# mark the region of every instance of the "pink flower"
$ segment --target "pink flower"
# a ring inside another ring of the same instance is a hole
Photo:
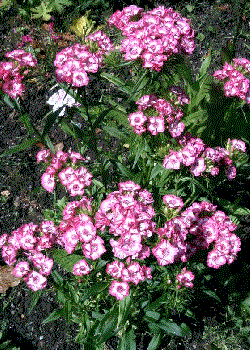
[[[27,274],[30,269],[28,262],[22,261],[24,262],[21,262],[17,263],[14,269],[13,270],[14,277],[15,276],[19,278],[20,278],[24,277]]]
[[[178,209],[182,208],[184,204],[181,198],[177,197],[174,195],[165,195],[164,197],[163,195],[163,200],[166,205],[170,208],[174,208],[174,209],[178,208]]]
[[[82,214],[78,217],[79,223],[78,221],[75,225],[75,229],[77,233],[79,240],[84,243],[90,242],[96,235],[96,229],[91,220],[91,218],[84,214]]]
[[[226,264],[227,260],[224,254],[219,251],[219,250],[214,249],[208,253],[207,260],[207,265],[212,268],[216,268],[217,269]]]
[[[44,275],[48,276],[51,272],[54,263],[53,259],[51,259],[43,254],[39,252],[38,252],[34,254],[30,258],[32,261],[34,266],[39,269],[39,272],[43,275]]]
[[[3,247],[6,242],[8,238],[8,236],[5,232],[5,234],[2,234],[0,237],[0,249]]]
[[[51,193],[52,193],[55,188],[55,182],[54,175],[48,174],[49,173],[44,173],[41,178],[41,184],[44,189]]]
[[[39,151],[36,156],[38,164],[39,163],[42,161],[46,162],[48,157],[50,156],[50,151],[49,149],[46,149]]]
[[[74,164],[79,160],[80,160],[84,161],[85,159],[80,153],[71,151],[72,152],[68,152],[68,154],[70,158],[71,159],[73,164]]]
[[[137,253],[139,253],[142,248],[141,241],[141,235],[137,234],[134,234],[126,233],[117,241],[111,239],[110,242],[111,247],[112,245],[114,256],[118,258],[123,259],[129,256],[131,256]]]
[[[35,271],[33,271],[29,273],[28,276],[24,277],[24,279],[29,288],[30,288],[34,291],[39,291],[37,290],[44,289],[46,286],[47,282],[47,278],[46,278],[42,275],[39,273]]]
[[[70,183],[77,179],[74,169],[71,167],[66,167],[68,168],[64,169],[59,173],[58,172],[58,176],[62,184],[62,185],[66,186]]]
[[[193,273],[190,271],[186,270],[186,268],[183,268],[180,274],[177,275],[176,279],[180,284],[186,286],[184,287],[188,287],[193,288],[193,284],[192,281],[193,281],[195,277]]]
[[[141,267],[139,263],[135,262],[131,264],[128,267],[123,269],[122,271],[122,275],[121,277],[123,281],[127,282],[131,282],[135,284],[136,286],[141,280],[142,282],[145,278],[144,279],[144,274]]]
[[[129,295],[129,284],[126,282],[112,281],[109,291],[110,295],[115,296],[117,300],[121,300],[125,297]]]
[[[226,175],[228,179],[229,180],[233,180],[236,176],[236,168],[234,166],[230,166],[226,168],[225,171]]]
[[[97,236],[89,243],[87,243],[83,244],[83,253],[86,257],[87,258],[94,260],[98,259],[101,255],[105,253],[106,251],[104,244],[104,242],[101,237]]]
[[[147,129],[152,135],[156,135],[161,132],[164,132],[165,129],[165,125],[164,127],[165,122],[163,117],[150,117],[148,120],[148,124]]]
[[[73,270],[74,275],[79,276],[85,275],[89,274],[92,269],[88,264],[85,259],[83,259],[79,261],[74,265]]]
[[[239,150],[243,152],[246,152],[246,147],[245,142],[244,142],[241,140],[234,139],[230,142],[232,143],[232,147],[233,151],[235,149]]]
[[[190,168],[190,172],[195,176],[198,176],[202,174],[206,169],[206,167],[205,163],[204,158],[200,157],[196,159],[195,163],[192,164]]]
[[[70,254],[72,253],[77,245],[78,241],[79,241],[78,236],[76,230],[72,227],[66,231],[64,232],[63,237],[64,247],[66,251]]]
[[[72,85],[76,87],[80,87],[88,85],[89,81],[89,79],[86,72],[83,70],[79,71],[74,71],[72,75]]]
[[[84,184],[78,180],[74,180],[73,182],[67,184],[67,188],[71,196],[82,195],[84,194]]]
[[[9,265],[13,265],[16,261],[17,249],[11,245],[4,245],[2,248],[2,256],[5,263]]]
[[[124,264],[123,263],[118,261],[119,260],[115,260],[115,261],[109,264],[107,264],[106,271],[106,273],[110,274],[112,277],[116,278],[120,278],[122,276],[122,272],[124,268]]]
[[[156,258],[159,264],[159,265],[164,266],[174,262],[175,257],[177,254],[179,250],[175,247],[168,241],[164,239],[159,243],[152,249],[152,253]]]
[[[170,150],[170,154],[166,156],[164,160],[163,161],[163,166],[168,169],[173,169],[177,170],[180,169],[181,163],[181,157],[180,153],[172,150]]]
[[[145,122],[147,119],[147,117],[141,112],[134,112],[136,113],[131,113],[128,117],[130,124],[130,125],[135,127],[142,126]]]
[[[181,122],[177,123],[179,122],[175,122],[171,124],[170,124],[168,128],[170,133],[173,138],[175,138],[181,135],[185,128],[185,124]]]
[[[21,238],[20,239],[20,246],[25,250],[30,250],[34,249],[34,247],[37,242],[37,238],[35,237],[34,237],[33,233],[23,233]]]

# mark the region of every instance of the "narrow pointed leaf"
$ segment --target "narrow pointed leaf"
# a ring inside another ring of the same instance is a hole
[[[160,344],[161,340],[161,333],[157,333],[159,334],[155,334],[151,340],[147,348],[147,350],[157,350]]]
[[[44,320],[42,322],[43,325],[49,323],[50,323],[64,316],[64,310],[62,309],[58,309],[54,311]]]
[[[0,158],[2,157],[9,156],[13,154],[15,154],[32,148],[32,146],[38,142],[40,142],[40,139],[36,138],[32,139],[29,139],[24,141],[20,144],[17,146],[13,147],[7,151],[3,152],[0,156]]]

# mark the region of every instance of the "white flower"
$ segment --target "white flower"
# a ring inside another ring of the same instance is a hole
[[[76,102],[74,98],[67,94],[66,94],[65,90],[61,89],[60,89],[52,95],[48,100],[47,103],[53,106],[53,112],[57,111],[59,108],[64,107],[59,114],[59,116],[63,116],[65,113],[66,108],[65,106],[71,107],[74,106],[80,106],[80,104]]]

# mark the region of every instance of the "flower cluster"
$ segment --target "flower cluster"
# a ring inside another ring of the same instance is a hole
[[[6,264],[11,265],[16,264],[13,270],[13,274],[17,277],[23,279],[29,287],[34,291],[45,288],[47,281],[47,277],[51,272],[53,265],[53,260],[41,252],[50,248],[57,242],[58,234],[58,230],[52,221],[44,221],[39,226],[32,223],[22,225],[21,227],[16,230],[12,231],[11,235],[3,234],[0,238],[0,250],[2,247],[2,257]],[[26,259],[17,263],[17,258],[21,252],[22,258],[26,255]]]
[[[183,286],[191,288],[193,288],[193,281],[195,277],[193,273],[191,271],[187,271],[186,267],[182,269],[181,273],[176,276],[176,279],[179,284],[177,285],[177,289],[180,289],[182,285]]]
[[[107,272],[116,279],[112,284],[110,288],[110,294],[115,296],[120,299],[127,295],[129,289],[128,282],[137,284],[147,278],[151,278],[150,268],[141,265],[137,262],[131,262],[131,259],[145,260],[150,254],[150,248],[145,244],[145,239],[152,236],[155,231],[155,223],[151,220],[155,215],[154,209],[151,205],[153,201],[152,195],[146,190],[142,190],[140,186],[130,181],[119,183],[119,191],[112,192],[101,204],[99,209],[96,213],[95,220],[95,227],[103,231],[108,227],[111,235],[118,236],[117,240],[112,238],[109,240],[115,258],[120,259],[126,259],[126,266],[117,260],[112,263],[107,265]]]
[[[214,176],[219,174],[219,170],[220,166],[224,166],[226,175],[229,180],[233,180],[236,176],[236,169],[233,163],[238,158],[239,154],[246,151],[245,143],[240,140],[232,140],[228,139],[227,146],[226,148],[218,147],[212,148],[204,144],[202,139],[193,137],[188,133],[181,136],[178,141],[181,147],[178,151],[170,149],[169,154],[164,159],[163,166],[168,169],[180,169],[181,165],[182,164],[190,167],[190,172],[195,176],[200,176],[202,173],[207,172]]]
[[[159,241],[152,250],[152,253],[156,258],[160,266],[164,266],[173,263],[179,260],[186,262],[198,251],[202,249],[209,249],[213,243],[213,249],[208,253],[207,260],[207,266],[214,268],[218,268],[227,263],[229,264],[233,262],[237,254],[240,250],[240,240],[233,232],[238,227],[222,211],[216,210],[215,206],[208,202],[203,202],[199,203],[195,202],[178,216],[166,222],[163,228],[158,228],[157,232]]]
[[[83,161],[85,160],[79,153],[71,152],[66,153],[59,150],[56,154],[51,154],[50,150],[45,149],[38,152],[37,157],[38,162],[45,161],[48,166],[45,173],[42,175],[41,182],[42,187],[49,192],[53,192],[56,184],[55,179],[56,175],[63,186],[65,186],[69,192],[70,196],[83,195],[84,193],[84,188],[91,185],[92,175],[88,172],[86,168],[82,166],[77,167],[79,161]]]
[[[97,235],[96,229],[90,216],[86,214],[82,213],[75,216],[73,216],[69,219],[62,221],[59,226],[60,238],[61,243],[68,254],[72,254],[74,251],[78,243],[80,243],[82,247],[83,255],[88,259],[95,260],[99,258],[103,254],[106,252],[103,239]]]
[[[231,61],[234,62],[230,65],[227,61],[224,65],[222,70],[219,70],[214,73],[213,76],[224,83],[224,90],[225,96],[229,97],[232,96],[236,96],[243,100],[245,100],[249,105],[250,101],[250,81],[245,76],[245,74],[249,74],[250,70],[250,61],[244,58],[236,58]]]
[[[194,50],[194,32],[190,26],[190,20],[183,17],[177,12],[174,11],[171,7],[166,9],[163,5],[144,13],[143,9],[134,5],[125,8],[121,11],[116,11],[109,20],[109,26],[113,25],[122,31],[125,38],[122,42],[120,51],[125,53],[124,60],[137,60],[139,57],[143,62],[143,67],[148,68],[152,68],[153,70],[160,71],[165,61],[172,55],[181,53],[192,54]]]
[[[19,49],[6,53],[6,57],[13,61],[8,61],[0,62],[0,88],[7,94],[12,98],[15,98],[23,95],[25,87],[22,81],[24,76],[28,74],[28,67],[33,67],[37,64],[37,60],[33,58],[32,54],[26,52],[22,49]]]
[[[57,111],[58,109],[62,108],[62,109],[59,114],[59,116],[63,116],[64,115],[66,110],[66,106],[70,107],[75,106],[80,106],[80,103],[76,102],[75,99],[65,92],[65,90],[61,89],[54,93],[53,94],[47,101],[48,104],[53,106],[53,112]]]
[[[157,135],[158,133],[162,133],[165,131],[166,127],[173,138],[177,137],[181,135],[185,127],[184,123],[180,122],[181,117],[183,116],[183,112],[179,109],[174,108],[170,103],[163,99],[158,98],[154,95],[144,95],[136,103],[138,106],[138,112],[132,113],[128,117],[130,124],[133,128],[135,133],[140,134],[144,133],[147,129],[152,135]],[[189,101],[184,93],[177,97],[182,103]]]
[[[95,42],[97,46],[97,50],[92,54],[91,45],[84,45],[76,44],[70,47],[68,47],[57,53],[56,58],[53,64],[57,67],[56,71],[57,81],[63,81],[76,87],[80,87],[88,85],[89,79],[87,73],[96,73],[102,63],[103,54],[107,54],[111,50],[113,49],[113,46],[106,34],[99,31],[90,35],[85,39],[91,42]]]

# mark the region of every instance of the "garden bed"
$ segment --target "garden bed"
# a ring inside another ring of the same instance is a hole
[[[74,339],[77,334],[77,325],[72,323],[68,324],[60,319],[45,325],[41,322],[59,305],[52,290],[48,289],[40,298],[30,315],[31,294],[28,288],[20,284],[14,288],[8,290],[6,294],[0,297],[0,301],[2,305],[8,300],[9,304],[1,315],[0,321],[7,320],[7,330],[6,339],[11,339],[20,349],[29,346],[37,350],[61,350],[80,349],[80,345],[74,343]],[[38,145],[29,150],[1,159],[0,168],[0,225],[1,233],[10,232],[25,223],[30,222],[39,224],[43,218],[42,210],[50,207],[52,200],[50,195],[40,188],[40,178],[42,173],[36,161],[36,155],[39,149]],[[235,14],[233,5],[222,3],[211,3],[205,0],[201,3],[194,2],[194,7],[184,7],[189,4],[183,3],[182,14],[192,19],[192,27],[196,32],[196,49],[190,61],[194,73],[197,73],[202,58],[206,57],[211,42],[214,56],[212,60],[214,62],[209,69],[210,74],[214,72],[214,68],[219,66],[219,53],[222,46],[233,36],[235,28]],[[221,308],[213,299],[201,300],[197,305],[195,300],[193,306],[199,316],[196,322],[192,325],[193,337],[182,343],[174,339],[172,343],[161,349],[208,349],[215,336],[212,332],[220,324],[225,324],[225,309]],[[26,129],[21,125],[15,112],[9,106],[1,104],[0,109],[0,153],[20,143],[26,134]],[[49,96],[48,86],[36,87],[31,84],[26,93],[24,102],[29,106],[29,111],[39,127],[42,121],[37,117],[49,111],[49,106],[45,104]],[[247,249],[249,245],[249,217],[243,217],[241,228],[242,249],[236,262],[225,272],[230,274],[240,272],[243,277],[250,265]],[[14,43],[10,39],[8,29],[23,25],[22,20],[17,20],[10,12],[1,28],[0,39],[4,51],[14,49]],[[227,197],[232,197],[246,203],[249,197],[249,187],[250,179],[239,182],[233,181],[231,193],[226,193]],[[54,146],[62,142],[65,150],[71,149],[77,151],[75,140],[61,130],[55,130],[51,136]],[[249,58],[248,39],[241,37],[238,42],[236,48],[236,56]],[[110,150],[119,144],[119,139],[114,138],[107,144],[105,136],[99,132],[99,145]],[[231,346],[228,342],[228,349],[248,349],[246,345],[237,338],[237,334],[233,334],[231,341]],[[142,350],[146,349],[147,337],[143,335],[138,337],[138,349]],[[240,283],[247,288],[248,275],[245,282],[235,280],[232,288],[240,288]],[[116,339],[112,339],[107,342],[107,350],[115,349]],[[245,17],[242,30],[246,33],[249,29],[249,17]],[[97,89],[93,82],[93,94],[98,96],[98,89],[106,89],[100,85]],[[94,153],[88,152],[84,155],[89,158],[90,162],[94,161]],[[238,305],[234,305],[235,301],[232,296],[231,307],[236,312]],[[225,336],[229,338],[229,333],[224,332],[224,339],[217,342],[228,341]],[[76,114],[75,121],[81,123],[81,118]],[[206,309],[198,311],[202,306],[202,302],[206,304]],[[67,273],[59,268],[60,273],[66,277]],[[242,300],[249,290],[242,291]],[[231,296],[237,291],[230,290]],[[173,312],[173,318],[179,319]],[[184,318],[177,321],[185,322]],[[216,278],[220,278],[218,273]],[[226,330],[228,325],[224,325]],[[228,299],[225,304],[229,303]]]

